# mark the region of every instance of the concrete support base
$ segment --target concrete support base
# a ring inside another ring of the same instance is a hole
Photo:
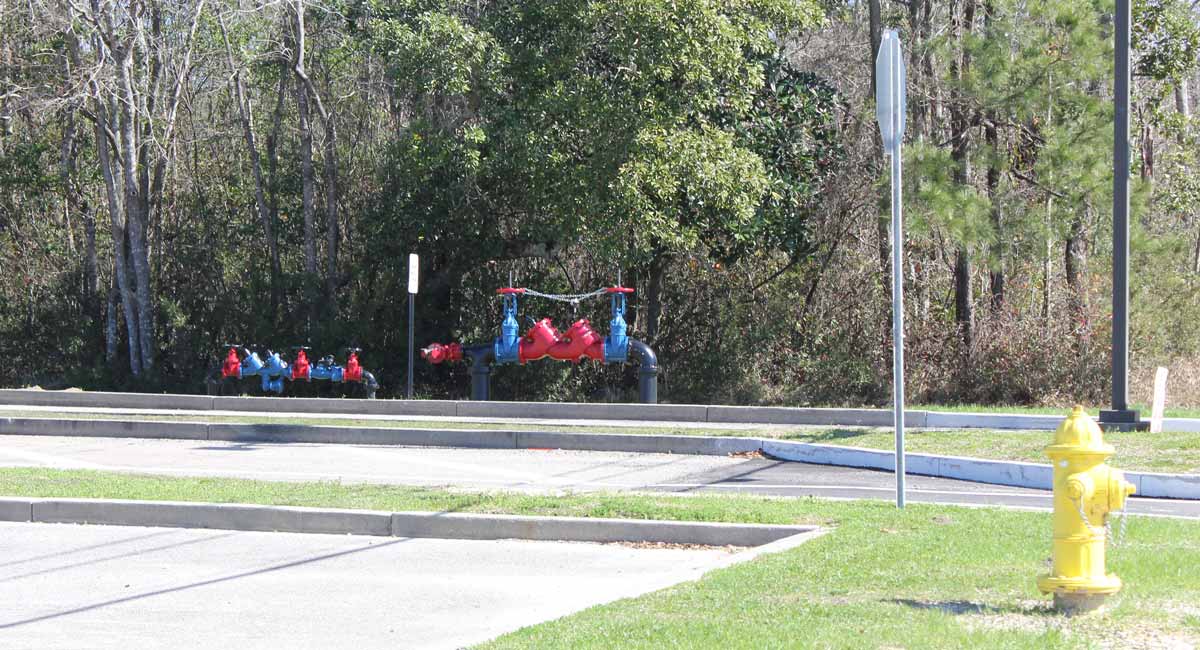
[[[1053,599],[1055,609],[1062,614],[1069,616],[1081,615],[1096,611],[1104,605],[1110,594],[1104,593],[1084,593],[1075,592],[1071,593],[1055,593]]]
[[[1100,410],[1099,424],[1104,431],[1145,431],[1149,429],[1149,422],[1141,420],[1138,411],[1130,409],[1124,410]]]

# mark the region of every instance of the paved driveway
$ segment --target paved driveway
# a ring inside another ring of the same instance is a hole
[[[651,591],[695,577],[729,556],[725,550],[639,549],[621,545],[511,541],[472,541],[45,524],[0,524],[0,649],[252,648],[350,648],[458,648],[598,604]]]

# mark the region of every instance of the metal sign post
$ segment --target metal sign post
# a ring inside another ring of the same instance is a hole
[[[410,254],[408,264],[408,357],[406,393],[406,399],[413,399],[414,348],[414,322],[415,296],[418,290],[419,259],[417,254]]]
[[[894,406],[896,501],[898,509],[905,507],[904,397],[903,328],[903,250],[901,176],[902,141],[905,125],[906,102],[905,69],[898,35],[895,30],[888,30],[882,36],[876,63],[877,86],[876,90],[877,114],[884,150],[891,158],[892,220],[892,243],[894,371]]]

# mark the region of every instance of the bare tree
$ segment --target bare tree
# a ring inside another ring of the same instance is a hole
[[[267,246],[270,260],[271,306],[272,318],[277,314],[281,301],[281,279],[282,272],[277,238],[274,233],[273,216],[266,199],[266,186],[253,127],[252,106],[247,97],[243,77],[243,68],[235,62],[224,17],[220,15],[219,19],[229,67],[233,74],[233,82],[240,120],[251,164],[255,185],[255,198],[257,210]]]
[[[304,0],[297,0],[295,12],[295,54],[293,71],[297,79],[297,95],[300,112],[302,147],[302,166],[306,236],[306,271],[316,277],[314,211],[313,201],[315,178],[312,161],[312,144],[309,100],[315,107],[324,125],[323,177],[325,206],[327,262],[325,279],[326,307],[329,312],[336,313],[336,294],[338,287],[337,259],[339,239],[339,229],[337,209],[338,194],[337,173],[337,132],[334,117],[328,109],[305,68],[305,11]],[[312,253],[311,261],[308,255],[311,247]]]
[[[91,115],[95,123],[101,167],[112,226],[117,275],[129,333],[131,370],[136,376],[155,367],[154,300],[150,265],[149,216],[161,206],[164,175],[170,161],[171,144],[183,86],[190,72],[192,45],[205,2],[200,0],[191,13],[189,30],[179,60],[169,60],[171,49],[162,32],[166,20],[179,21],[181,16],[164,17],[163,3],[134,0],[127,5],[92,0],[87,8],[70,1],[71,13],[92,28],[90,55],[96,59],[84,70],[77,45],[74,49],[78,72],[88,79],[95,111]],[[175,75],[169,94],[165,94],[164,77],[173,63]],[[120,173],[121,191],[118,196],[115,176]]]

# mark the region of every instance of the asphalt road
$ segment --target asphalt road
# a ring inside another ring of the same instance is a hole
[[[0,649],[305,648],[364,650],[374,648],[460,648],[597,604],[644,593],[694,578],[731,559],[727,550],[653,549],[614,545],[519,541],[471,541],[124,527],[0,523]]]
[[[334,480],[349,483],[375,483],[540,493],[639,490],[644,491],[744,493],[853,499],[894,499],[894,475],[884,472],[750,458],[548,450],[487,450],[381,446],[373,445],[230,443],[205,441],[7,436],[0,440],[0,466],[36,466],[194,476],[221,476],[291,481]],[[1050,509],[1049,492],[910,475],[907,495],[909,501],[972,505],[994,505]],[[1200,518],[1200,501],[1131,498],[1129,512]]]

